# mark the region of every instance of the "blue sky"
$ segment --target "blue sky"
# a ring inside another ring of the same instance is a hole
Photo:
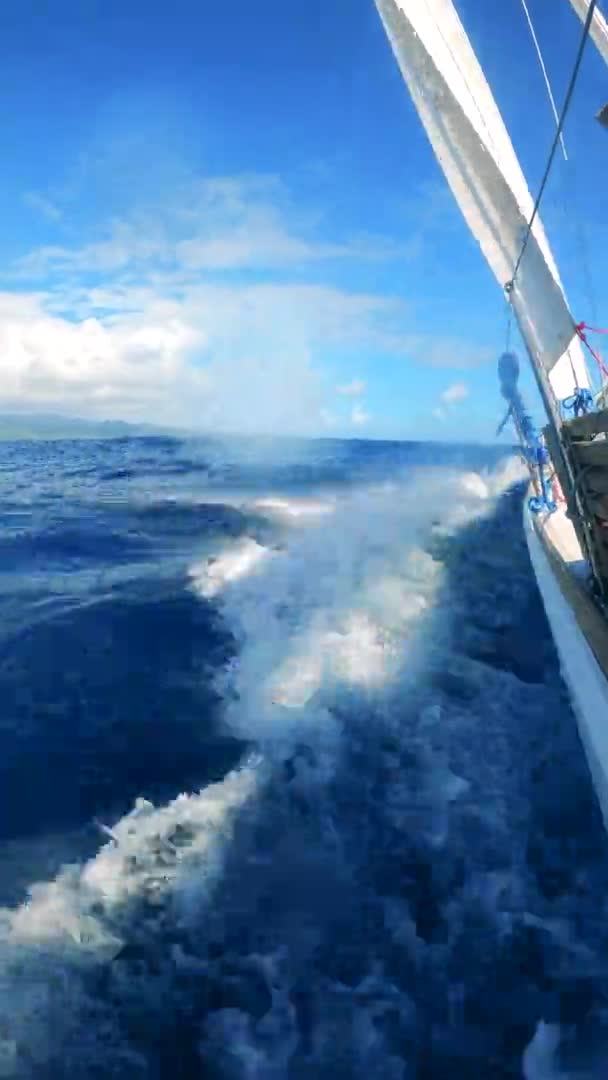
[[[232,0],[228,3],[142,0],[31,0],[0,11],[0,131],[2,136],[0,334],[5,369],[0,407],[236,429],[402,438],[491,438],[502,411],[495,365],[505,339],[504,300],[451,199],[411,104],[372,0]],[[566,134],[572,165],[558,164],[542,210],[576,318],[608,324],[606,252],[608,137],[592,117],[608,96],[608,72],[590,46]],[[519,0],[500,5],[483,0],[459,0],[458,10],[490,80],[534,193],[539,182],[553,134],[551,113]],[[581,27],[566,0],[528,0],[558,100],[564,96]],[[593,283],[590,293],[582,252],[586,245]]]

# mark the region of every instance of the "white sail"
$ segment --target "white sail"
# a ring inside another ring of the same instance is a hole
[[[510,139],[488,85],[451,0],[375,0],[406,83],[439,162],[463,214],[502,288],[511,280],[534,204]],[[556,266],[540,220],[537,215],[519,268],[512,296],[513,307],[533,363],[549,373],[549,381],[558,400],[570,394],[576,386],[587,387],[589,382],[586,366]]]
[[[590,28],[590,36],[604,60],[608,65],[608,23],[596,5],[592,18]],[[569,0],[572,6],[583,23],[586,21],[590,4],[590,0]]]

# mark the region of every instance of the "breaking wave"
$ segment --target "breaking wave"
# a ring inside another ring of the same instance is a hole
[[[223,494],[228,530],[192,511],[193,490],[174,491],[176,510],[200,526],[176,571],[176,539],[166,498],[150,535],[165,560],[154,577],[135,560],[131,575],[24,633],[1,671],[6,685],[24,690],[28,670],[36,683],[40,651],[57,648],[106,635],[105,676],[95,659],[80,658],[80,692],[90,695],[66,727],[67,688],[46,677],[44,722],[25,706],[0,734],[18,766],[17,729],[26,716],[36,747],[60,724],[66,743],[57,753],[62,778],[83,764],[85,741],[107,780],[82,788],[84,807],[60,814],[40,803],[35,783],[5,799],[5,821],[17,806],[28,820],[0,850],[0,889],[10,874],[22,884],[0,912],[0,1077],[200,1077],[256,1080],[352,1077],[416,1080],[603,1078],[608,1050],[608,937],[605,917],[608,871],[604,833],[527,556],[521,525],[521,470],[512,458],[485,469],[455,462],[395,464],[364,478],[361,462],[339,483],[279,485],[270,461],[246,463],[249,471],[271,470],[266,493],[239,476],[237,501]],[[44,819],[57,862],[39,874]],[[29,743],[20,778],[39,768]],[[138,470],[122,443],[121,458]]]

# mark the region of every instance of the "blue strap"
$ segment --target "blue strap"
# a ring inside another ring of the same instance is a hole
[[[545,468],[549,463],[548,451],[537,434],[532,418],[528,412],[518,388],[519,364],[515,353],[505,352],[499,357],[498,370],[502,395],[510,405],[505,417],[499,426],[497,436],[501,432],[509,418],[513,419],[519,436],[522,455],[528,466],[540,489],[540,495],[531,496],[528,504],[531,510],[536,513],[543,511],[552,513],[558,508],[554,500],[550,481],[545,474]],[[577,389],[568,407],[586,410],[588,403],[593,404],[589,391]]]
[[[566,412],[572,412],[575,417],[587,414],[593,410],[594,403],[592,394],[589,389],[576,387],[574,393],[561,401],[562,409]]]
[[[546,512],[550,514],[556,512],[557,508],[557,504],[553,501],[551,492],[549,489],[542,498],[537,496],[531,496],[528,501],[528,508],[534,513]]]

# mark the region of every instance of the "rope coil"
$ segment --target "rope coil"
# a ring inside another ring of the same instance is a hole
[[[572,412],[575,418],[587,414],[593,409],[594,401],[592,393],[589,389],[576,387],[574,393],[570,396],[562,400],[561,404],[564,412]]]

